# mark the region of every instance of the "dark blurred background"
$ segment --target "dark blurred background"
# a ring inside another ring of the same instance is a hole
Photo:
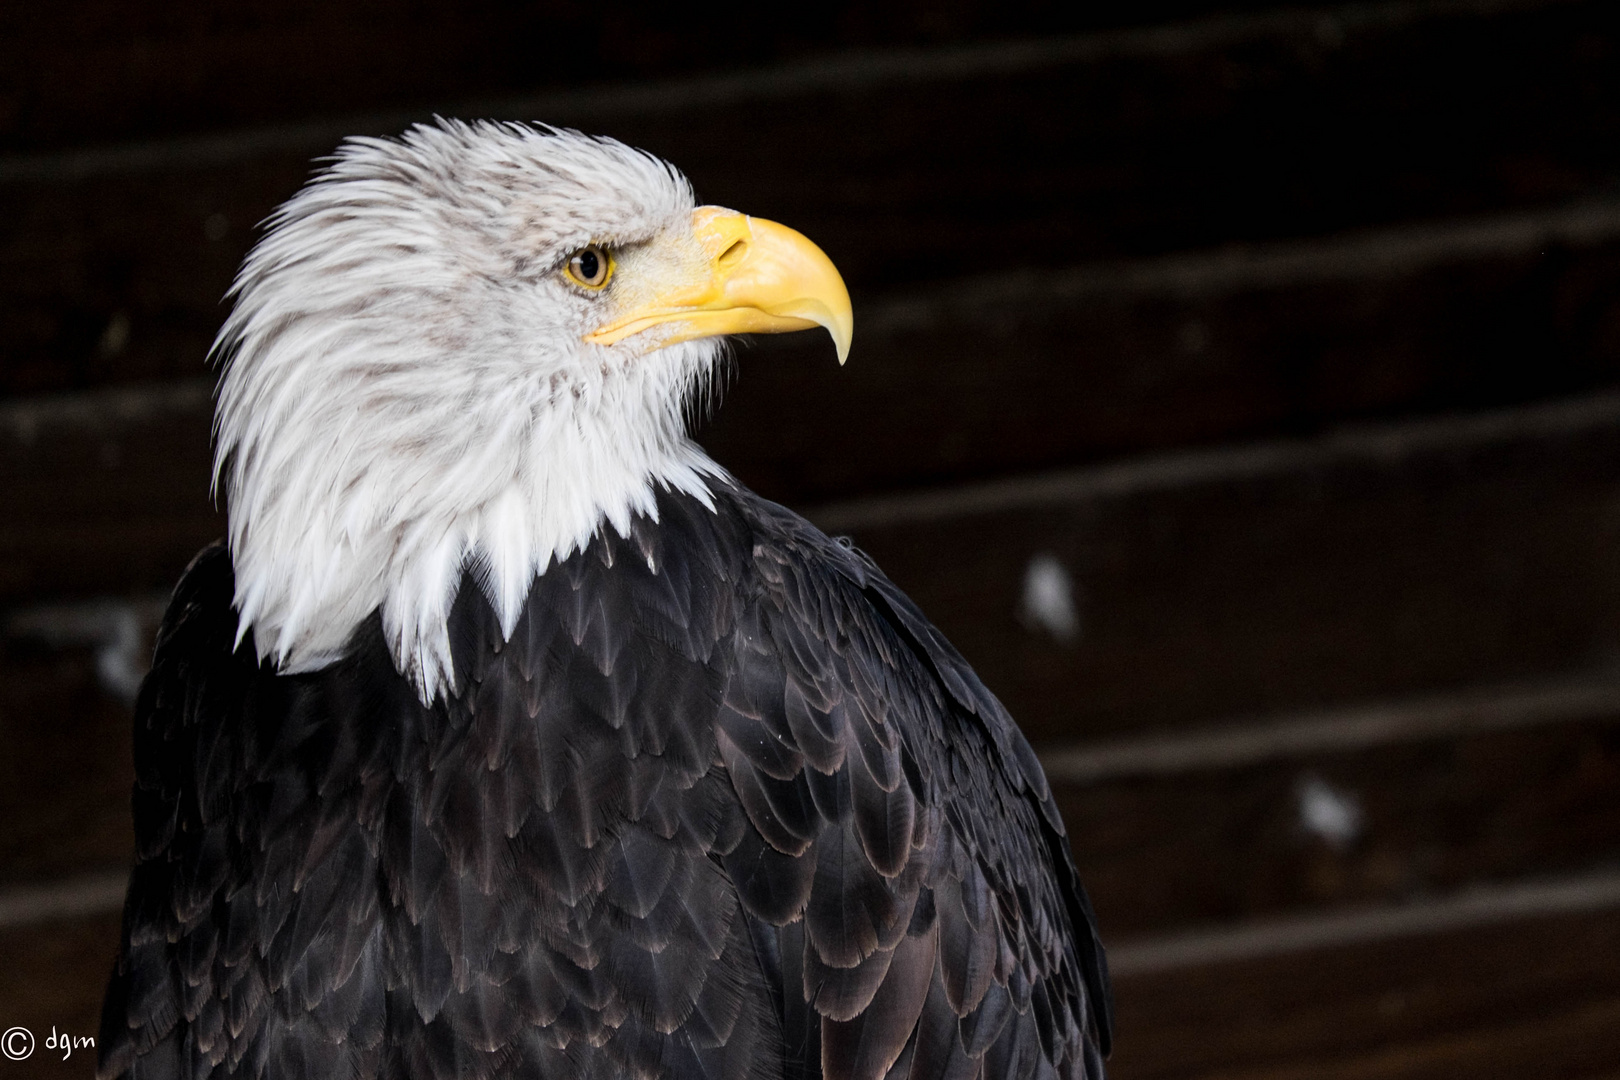
[[[1117,1078],[1620,1077],[1620,29],[1610,0],[1479,0],[1275,7],[1224,0],[1060,4],[1018,0],[804,6],[243,0],[175,5],[60,0],[0,7],[0,1028],[27,1025],[41,1044],[28,1062],[0,1061],[0,1077],[90,1077],[93,1052],[44,1047],[50,1032],[93,1035],[129,856],[129,704],[168,585],[223,524],[208,496],[209,346],[232,274],[264,217],[346,133],[389,133],[434,113],[547,120],[617,136],[675,161],[706,199],[792,224],[819,242],[846,273],[858,313],[853,358],[838,371],[823,337],[774,338],[743,351],[726,407],[699,434],[718,459],[759,490],[855,537],[951,636],[1020,720],[1049,767],[1117,969]]]

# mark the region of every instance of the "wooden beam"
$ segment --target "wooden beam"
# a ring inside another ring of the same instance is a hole
[[[1467,1076],[1611,1077],[1620,1053],[1620,976],[1611,960],[1620,945],[1620,916],[1611,910],[1521,920],[1254,959],[1123,977],[1115,984],[1118,1024],[1109,1075],[1115,1080],[1282,1080],[1305,1076],[1327,1080],[1447,1080]]]
[[[1606,4],[1391,4],[1253,15],[1053,42],[1021,41],[938,52],[867,53],[672,85],[615,88],[469,106],[471,115],[534,116],[606,130],[667,156],[688,171],[704,198],[789,222],[823,243],[864,301],[904,284],[1249,242],[1326,234],[1396,222],[1503,212],[1590,196],[1606,188],[1620,155],[1608,133],[1620,118],[1620,74],[1603,59],[1617,44]],[[0,391],[56,391],[109,381],[194,374],[221,315],[219,302],[258,222],[306,178],[311,156],[329,151],[341,133],[394,131],[411,116],[464,111],[438,99],[422,109],[115,147],[0,158],[0,343],[8,360]],[[1157,318],[1115,332],[1153,340]],[[1499,298],[1473,312],[1474,320],[1504,310]],[[1359,321],[1381,321],[1376,302],[1365,302]],[[1371,382],[1405,377],[1398,362]],[[1222,327],[1208,326],[1210,345],[1221,349]],[[1565,304],[1585,278],[1563,283]]]
[[[131,718],[127,703],[100,686],[91,650],[48,651],[11,641],[0,654],[0,726],[9,750],[0,760],[0,880],[9,886],[46,885],[82,875],[127,869],[133,857]],[[12,910],[13,924],[23,917]]]
[[[880,93],[911,85],[1025,75],[1068,64],[1185,56],[1283,38],[1332,50],[1346,38],[1447,20],[1485,18],[1543,5],[1535,0],[1423,0],[1417,3],[1313,4],[1290,8],[1216,0],[1156,0],[1029,11],[1020,3],[963,7],[950,17],[899,10],[866,11],[860,3],[830,4],[819,19],[786,32],[766,21],[740,21],[723,38],[654,4],[628,4],[609,13],[594,9],[515,11],[499,5],[430,6],[380,19],[365,3],[343,0],[307,10],[266,5],[238,23],[209,16],[79,4],[42,11],[0,28],[0,60],[12,74],[8,110],[0,119],[0,146],[72,148],[18,155],[29,175],[74,176],[110,169],[139,169],[189,151],[188,162],[277,147],[308,153],[348,133],[381,133],[439,112],[590,120],[785,100],[816,93]],[[162,138],[163,133],[256,122],[262,126],[229,136]],[[342,127],[306,117],[370,105],[383,111],[349,116]],[[86,151],[85,132],[106,140],[148,136],[148,141]]]
[[[223,521],[209,499],[211,399],[207,384],[194,382],[159,387],[113,388],[90,395],[30,400],[0,405],[0,487],[8,511],[0,529],[0,596],[7,600],[54,595],[126,595],[133,590],[166,592],[200,546],[223,534]]]
[[[1607,508],[1619,492],[1620,398],[1595,398],[1495,414],[1366,428],[1323,438],[1161,458],[830,507],[810,515],[829,530],[849,532],[938,623],[1038,742],[1177,728],[1219,717],[1253,717],[1551,674],[1603,663],[1620,645],[1620,526]],[[1025,605],[1036,560],[1061,568],[1079,631],[1066,641],[1030,622]]]
[[[1091,743],[1047,744],[1040,757],[1047,776],[1055,784],[1083,787],[1129,778],[1167,778],[1314,756],[1353,753],[1404,743],[1455,739],[1584,719],[1600,715],[1620,715],[1620,671],[1585,672],[1530,684],[1484,686],[1430,697],[1270,719],[1250,724],[1239,724]]]
[[[1417,897],[1449,895],[1481,882],[1576,874],[1620,855],[1620,757],[1613,748],[1620,735],[1620,709],[1580,721],[1447,739],[1417,740],[1353,752],[1320,753],[1192,774],[1118,779],[1079,787],[1054,781],[1076,859],[1103,926],[1115,941],[1271,918],[1313,917],[1339,908],[1400,904]]]
[[[1473,886],[1451,895],[1424,896],[1403,904],[1353,908],[1322,914],[1256,921],[1117,944],[1109,949],[1109,969],[1115,977],[1131,978],[1159,973],[1414,937],[1426,934],[1468,931],[1529,918],[1543,918],[1592,912],[1611,913],[1620,908],[1620,873],[1602,870],[1584,875]]]

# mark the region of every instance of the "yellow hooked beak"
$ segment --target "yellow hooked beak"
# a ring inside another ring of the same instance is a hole
[[[792,228],[718,207],[704,206],[693,211],[693,231],[702,253],[699,266],[681,273],[682,280],[662,284],[649,299],[585,336],[585,341],[606,346],[657,327],[660,345],[729,334],[785,332],[825,327],[833,337],[840,365],[848,358],[854,321],[848,292],[835,266],[816,245]]]

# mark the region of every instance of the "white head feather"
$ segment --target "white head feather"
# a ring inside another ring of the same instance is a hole
[[[602,320],[593,297],[569,285],[558,271],[572,252],[594,242],[626,248],[690,231],[694,199],[687,181],[667,164],[613,141],[521,125],[440,121],[393,140],[362,138],[346,141],[330,167],[278,210],[232,286],[235,305],[213,348],[224,361],[216,414],[216,484],[225,486],[241,631],[251,628],[259,655],[292,672],[316,669],[340,656],[357,625],[377,608],[395,661],[427,702],[454,683],[445,620],[464,567],[473,566],[508,635],[536,574],[585,545],[604,522],[626,534],[632,514],[655,514],[654,491],[660,485],[709,501],[708,480],[724,475],[686,435],[684,409],[692,389],[708,380],[721,347],[715,338],[672,345],[592,345],[581,339]]]

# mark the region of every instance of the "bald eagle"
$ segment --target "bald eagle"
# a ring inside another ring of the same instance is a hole
[[[688,438],[686,412],[711,383],[726,335],[826,327],[844,359],[853,333],[849,295],[828,257],[796,231],[696,201],[675,168],[617,142],[539,126],[438,121],[394,139],[354,138],[278,212],[240,270],[220,337],[215,479],[228,498],[228,542],[202,551],[176,587],[136,709],[135,861],[98,1044],[102,1078],[535,1078],[1097,1080],[1111,1035],[1104,954],[1042,769],[1011,719],[960,656],[864,554],[743,488]]]

